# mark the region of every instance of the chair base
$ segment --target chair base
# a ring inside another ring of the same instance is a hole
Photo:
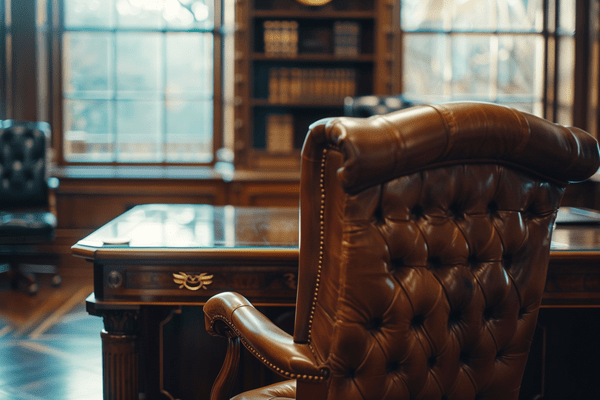
[[[36,274],[51,274],[51,284],[54,288],[60,286],[62,282],[62,277],[57,273],[57,269],[55,265],[32,264],[22,264],[16,265],[8,263],[4,263],[0,265],[0,273],[4,274],[10,281],[11,288],[15,290],[19,289],[22,290],[30,295],[36,295],[39,289],[39,285],[36,278]]]

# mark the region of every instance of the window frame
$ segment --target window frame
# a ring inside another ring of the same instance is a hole
[[[569,38],[573,40],[574,53],[572,87],[572,103],[568,112],[570,116],[569,124],[586,130],[593,127],[592,135],[598,138],[597,128],[600,112],[592,105],[599,102],[598,95],[600,88],[594,90],[585,83],[590,81],[591,71],[600,62],[591,59],[594,47],[599,45],[597,38],[594,45],[591,31],[593,23],[592,14],[593,6],[592,2],[598,3],[598,0],[573,0],[575,7],[575,31],[571,34],[563,32],[560,28],[560,12],[561,0],[553,0],[543,1],[543,26],[541,32],[519,31],[514,32],[503,30],[475,30],[463,31],[459,30],[429,29],[405,32],[401,25],[401,0],[396,0],[399,14],[397,28],[399,53],[398,58],[398,70],[402,71],[407,55],[403,52],[405,35],[415,34],[470,35],[493,35],[498,36],[519,34],[541,36],[544,41],[541,108],[540,116],[554,122],[565,123],[560,116],[561,110],[560,98],[557,94],[561,84],[559,76],[561,72],[560,57],[560,47],[564,38]],[[403,73],[399,78],[399,91],[403,93]],[[596,78],[594,88],[599,85]]]
[[[208,162],[182,162],[165,160],[157,162],[143,161],[139,162],[129,161],[97,161],[87,162],[66,160],[63,140],[65,136],[64,127],[64,116],[63,77],[63,33],[69,31],[64,26],[63,0],[37,0],[43,2],[48,1],[46,11],[48,15],[52,16],[51,33],[48,39],[51,56],[51,74],[50,83],[52,100],[49,105],[53,131],[52,146],[54,150],[53,157],[57,165],[64,166],[134,166],[138,167],[149,166],[172,166],[179,167],[202,166],[214,166],[219,160],[219,150],[223,147],[224,139],[223,107],[225,107],[222,69],[224,56],[223,45],[226,36],[233,33],[224,26],[223,15],[223,7],[225,0],[214,0],[214,26],[212,30],[200,30],[204,32],[211,32],[213,36],[213,131],[212,161]],[[156,29],[155,32],[165,34],[170,29]],[[191,32],[197,32],[194,28]]]

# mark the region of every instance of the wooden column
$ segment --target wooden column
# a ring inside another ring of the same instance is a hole
[[[129,335],[110,333],[104,330],[101,334],[102,340],[103,366],[103,387],[104,399],[108,400],[127,399],[137,400],[139,397],[139,374],[138,370],[139,360],[138,353],[136,349],[137,344],[137,335]]]
[[[5,53],[6,61],[6,77],[5,118],[10,119],[38,121],[37,111],[38,105],[37,99],[38,93],[37,64],[36,27],[36,0],[4,0],[10,15],[6,15],[5,21],[6,37]]]
[[[86,307],[89,314],[102,317],[104,322],[104,329],[101,334],[102,344],[103,372],[103,400],[140,400],[139,371],[139,306],[130,306],[112,307],[111,305],[96,301],[91,295],[86,302]]]

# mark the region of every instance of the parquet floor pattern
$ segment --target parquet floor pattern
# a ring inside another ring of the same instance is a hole
[[[102,400],[102,366],[100,332],[102,328],[102,320],[87,314],[85,310],[85,299],[93,290],[92,284],[87,279],[63,277],[63,284],[58,288],[52,287],[40,277],[40,289],[37,295],[30,296],[22,292],[10,289],[6,283],[0,283],[0,400]]]

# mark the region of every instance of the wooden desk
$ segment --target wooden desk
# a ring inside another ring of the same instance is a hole
[[[227,206],[154,204],[135,207],[72,246],[72,253],[94,263],[94,293],[88,298],[87,309],[90,314],[103,317],[105,330],[102,334],[105,399],[139,399],[138,393],[144,393],[146,399],[188,399],[192,395],[207,398],[213,380],[222,360],[218,339],[207,336],[204,330],[200,306],[211,296],[224,290],[235,290],[245,295],[256,305],[287,311],[294,305],[298,256],[298,210],[291,208],[248,208]],[[600,307],[600,226],[560,226],[555,230],[543,308],[579,308]],[[189,319],[182,318],[190,307],[198,311]],[[178,367],[179,358],[186,358],[185,367]],[[185,345],[181,335],[193,336]]]
[[[214,344],[212,349],[200,349],[193,339],[186,349],[171,349],[167,331],[179,323],[186,306],[201,306],[212,295],[227,290],[238,290],[258,305],[293,307],[295,300],[298,253],[298,208],[245,208],[228,206],[156,204],[136,206],[72,246],[73,254],[94,262],[94,294],[87,299],[88,313],[103,317],[105,330],[102,334],[104,399],[137,399],[139,390],[148,399],[190,398],[178,392],[183,371],[167,367],[169,354],[189,351],[192,346],[203,358],[198,373],[206,381],[194,389],[201,398],[207,398],[210,388],[224,355],[213,349],[225,344],[205,334],[201,313],[190,318],[201,321],[194,326],[200,341]],[[208,365],[207,350],[214,361],[213,365]]]

